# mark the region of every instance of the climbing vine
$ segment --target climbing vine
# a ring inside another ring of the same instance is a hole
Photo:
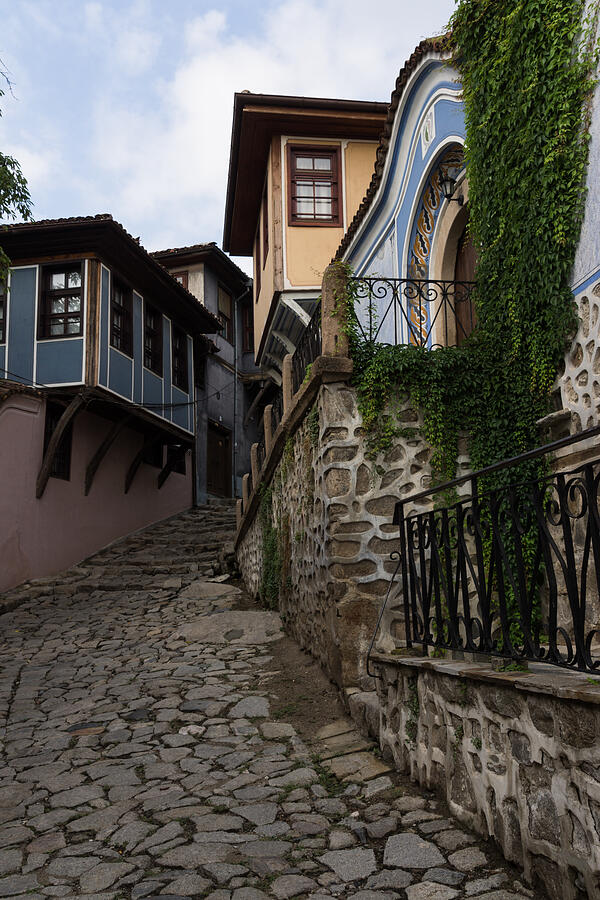
[[[588,146],[588,104],[597,58],[594,36],[598,10],[596,2],[584,22],[584,0],[461,0],[451,22],[454,60],[462,78],[467,136],[465,151],[469,181],[470,230],[478,252],[476,303],[478,328],[462,347],[428,350],[413,346],[393,347],[364,342],[349,311],[354,302],[352,287],[340,302],[350,340],[358,398],[372,457],[390,447],[399,430],[393,408],[400,387],[424,413],[424,435],[434,447],[433,473],[442,482],[455,476],[459,430],[467,431],[472,464],[476,469],[523,452],[538,444],[536,421],[548,411],[551,391],[576,320],[569,279],[582,221]],[[504,472],[494,477],[495,487],[511,476]],[[535,464],[521,474],[530,477],[537,470]]]
[[[279,532],[273,521],[273,486],[266,487],[262,485],[261,492],[259,514],[262,536],[262,576],[259,591],[261,602],[270,609],[278,608],[282,566],[281,553],[281,541]]]

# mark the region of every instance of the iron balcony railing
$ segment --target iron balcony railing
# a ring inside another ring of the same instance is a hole
[[[596,673],[600,668],[600,517],[599,512],[600,458],[571,470],[513,483],[496,490],[484,490],[485,478],[503,469],[514,471],[516,467],[600,433],[600,426],[397,502],[394,520],[400,530],[399,566],[406,647],[420,645],[425,653],[428,648],[488,654],[516,662],[527,660]],[[467,491],[454,503],[436,508],[444,490]]]
[[[355,300],[354,308],[360,334],[365,341],[395,345],[414,345],[428,348],[460,345],[473,329],[475,320],[472,298],[475,282],[438,280],[381,278],[377,277],[352,277],[349,281],[349,289]]]
[[[321,335],[321,302],[319,301],[308,324],[305,329],[292,357],[292,380],[294,394],[298,391],[303,382],[310,367],[314,361],[321,353],[322,342]]]

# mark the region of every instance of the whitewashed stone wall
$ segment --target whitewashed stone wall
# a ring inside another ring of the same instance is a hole
[[[571,412],[571,432],[577,432],[598,424],[598,405],[600,401],[600,280],[597,284],[576,297],[577,310],[580,322],[577,333],[570,349],[565,358],[565,370],[559,382],[563,407]]]
[[[389,660],[375,663],[381,711],[380,743],[385,756],[415,780],[445,795],[453,815],[484,836],[494,837],[506,858],[524,867],[527,879],[543,888],[552,900],[575,900],[600,897],[600,715],[598,686],[590,685],[584,674],[543,671],[518,675],[483,674],[472,664],[426,660]]]

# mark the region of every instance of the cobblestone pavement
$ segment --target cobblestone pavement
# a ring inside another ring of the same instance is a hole
[[[214,578],[213,562],[231,534],[230,510],[217,508],[184,515],[124,541],[74,569],[6,596],[5,601],[28,598],[17,608],[0,616],[0,897],[177,898],[202,897],[219,900],[349,897],[359,900],[450,900],[465,897],[499,900],[534,897],[493,851],[447,817],[439,801],[389,771],[346,720],[332,722],[308,745],[280,715],[271,714],[274,649],[282,634],[276,613],[240,608],[238,589]]]

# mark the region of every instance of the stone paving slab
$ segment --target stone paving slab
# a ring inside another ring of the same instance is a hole
[[[46,900],[51,897],[121,900],[204,898],[208,900],[270,900],[348,898],[355,900],[520,900],[536,896],[492,850],[454,822],[433,795],[407,785],[372,751],[347,718],[331,722],[307,743],[291,724],[272,716],[273,699],[265,689],[281,624],[276,612],[233,609],[238,593],[218,577],[218,548],[232,536],[233,511],[219,507],[186,514],[124,540],[57,578],[23,587],[3,598],[7,605],[21,604],[0,619],[0,897]]]

